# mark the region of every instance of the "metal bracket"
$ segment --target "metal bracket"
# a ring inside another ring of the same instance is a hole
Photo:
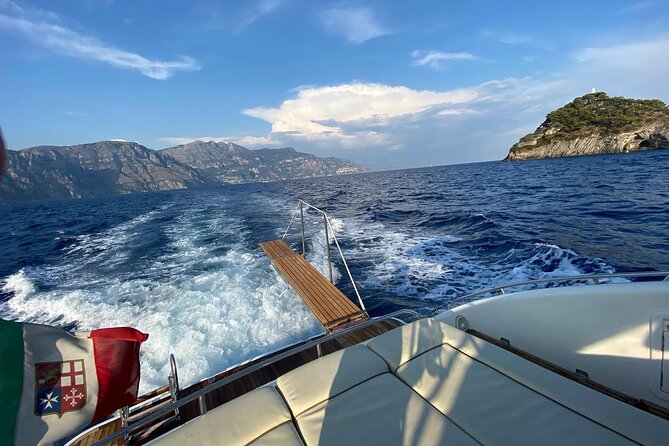
[[[463,316],[462,315],[458,315],[455,320],[455,324],[456,328],[461,329],[459,330],[465,331],[469,330],[471,328],[469,323],[467,319]]]
[[[576,369],[575,372],[575,376],[580,380],[587,380],[589,379],[589,375],[587,372],[580,369]]]

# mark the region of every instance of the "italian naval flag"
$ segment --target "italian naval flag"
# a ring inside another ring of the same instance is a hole
[[[137,396],[140,375],[139,356],[140,345],[149,336],[131,328],[111,328],[82,332],[70,333],[60,328],[43,325],[17,323],[0,319],[0,396],[4,408],[0,421],[0,443],[22,445],[49,444],[67,437],[93,422],[103,419],[117,409],[133,403]]]

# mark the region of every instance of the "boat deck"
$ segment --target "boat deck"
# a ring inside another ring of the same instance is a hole
[[[292,250],[282,239],[259,243],[259,245],[288,283],[304,301],[325,328],[330,331],[336,327],[360,319],[367,319],[368,317],[364,311],[356,305],[330,282],[326,279],[301,255]]]

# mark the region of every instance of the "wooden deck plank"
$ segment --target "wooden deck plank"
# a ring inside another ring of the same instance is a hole
[[[366,318],[364,312],[331,283],[326,279],[305,259],[294,251],[282,240],[273,240],[267,242],[259,243],[260,248],[265,252],[288,283],[305,302],[319,320],[323,326],[328,329],[355,319]]]
[[[310,294],[310,298],[315,305],[325,310],[329,313],[328,317],[332,320],[338,319],[341,315],[353,313],[360,311],[356,306],[347,306],[345,302],[349,302],[348,298],[340,299],[339,292],[334,286],[327,287],[328,282],[324,281],[321,275],[315,271],[312,273],[318,274],[318,278],[307,269],[311,266],[300,256],[301,259],[294,259],[302,269],[295,269],[291,272],[300,280],[303,285]],[[289,264],[284,266],[291,269],[292,265]]]
[[[298,272],[308,280],[327,297],[332,297],[331,303],[342,312],[354,313],[361,310],[347,298],[345,299],[337,299],[338,295],[343,294],[328,281],[323,281],[324,277],[308,263],[305,258],[301,258],[297,261],[303,264],[303,268]]]
[[[279,258],[285,256],[296,254],[283,240],[275,240],[267,242],[261,243],[260,246],[271,259]]]

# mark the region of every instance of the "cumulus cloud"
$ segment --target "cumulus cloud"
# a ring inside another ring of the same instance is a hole
[[[264,120],[271,124],[273,133],[281,133],[290,134],[308,139],[337,139],[343,142],[352,142],[349,134],[342,131],[342,125],[354,122],[364,122],[371,126],[383,127],[388,120],[395,117],[419,113],[432,107],[442,107],[465,103],[475,99],[477,92],[471,89],[461,89],[443,92],[424,90],[416,90],[403,86],[393,86],[371,83],[353,83],[332,86],[316,87],[309,87],[299,90],[295,98],[287,99],[277,108],[260,107],[244,110],[244,114]],[[377,133],[372,132],[362,136],[370,137],[380,142],[384,142]]]
[[[439,68],[441,63],[441,62],[449,60],[470,60],[468,61],[478,60],[478,58],[469,52],[444,52],[432,50],[416,50],[411,53],[413,60],[412,65],[419,66],[424,66],[426,65],[435,68]]]
[[[359,44],[371,39],[385,35],[390,34],[392,31],[381,24],[376,18],[372,10],[368,8],[332,8],[321,13],[321,20],[326,30],[332,33],[342,35],[350,42],[355,44]]]
[[[28,11],[12,3],[3,3],[2,5],[7,14],[0,14],[0,30],[12,31],[20,33],[30,40],[58,54],[70,57],[99,61],[110,65],[116,68],[135,70],[150,78],[163,80],[167,79],[179,71],[193,71],[201,69],[200,64],[193,58],[186,56],[180,56],[175,60],[167,61],[155,60],[105,44],[93,37],[81,34],[60,24],[56,15],[42,11]]]
[[[324,87],[311,87],[300,90],[296,96],[285,100],[277,108],[259,108],[243,111],[248,115],[263,119],[271,124],[271,138],[282,145],[301,147],[317,153],[351,158],[363,164],[381,168],[395,168],[501,158],[510,145],[517,141],[523,129],[538,125],[547,111],[561,104],[569,95],[561,81],[543,82],[528,77],[505,79],[487,82],[470,88],[439,91],[417,90],[402,86],[356,83]]]

